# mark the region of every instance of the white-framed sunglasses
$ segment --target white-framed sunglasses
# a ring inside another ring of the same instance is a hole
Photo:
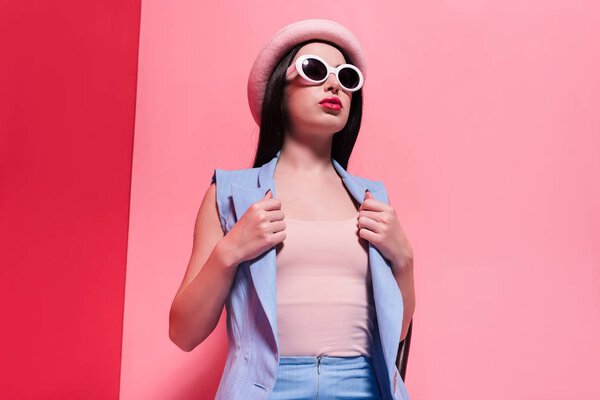
[[[289,66],[286,72],[286,78],[289,78],[296,69],[300,76],[310,83],[315,84],[319,84],[325,82],[329,75],[333,73],[344,90],[351,92],[357,91],[363,86],[364,80],[362,73],[357,67],[351,64],[342,64],[337,67],[332,67],[322,58],[315,55],[306,54],[299,57],[293,64]]]

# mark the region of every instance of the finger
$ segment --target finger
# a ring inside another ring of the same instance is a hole
[[[361,205],[360,209],[362,210],[383,211],[385,210],[386,204],[379,201],[374,198],[368,198],[370,199],[365,199]]]
[[[283,220],[285,219],[285,217],[284,212],[280,209],[276,209],[274,210],[270,210],[266,211],[266,215],[268,220],[272,222]]]
[[[362,216],[366,217],[378,222],[382,222],[382,215],[383,215],[381,211],[364,210],[360,210],[359,213],[358,217],[360,218]]]
[[[281,209],[281,200],[280,200],[276,198],[264,198],[261,202],[263,206],[263,209],[268,211]]]
[[[359,232],[359,237],[360,237],[372,243],[377,243],[378,239],[378,234],[367,229],[360,229]]]
[[[363,204],[365,200],[373,198],[372,193],[367,189],[366,189],[364,194],[363,203],[361,203],[361,208],[360,206],[359,210],[363,208]]]
[[[270,222],[267,228],[268,233],[269,232],[276,233],[283,231],[284,231],[286,226],[285,221],[281,220],[276,221]]]
[[[359,228],[363,228],[376,233],[380,233],[381,231],[380,225],[379,222],[373,220],[367,217],[362,216],[358,218],[358,224]]]
[[[366,190],[365,194],[365,198],[361,205],[360,210],[362,210],[383,211],[385,208],[385,203],[383,203],[374,198],[371,192]]]

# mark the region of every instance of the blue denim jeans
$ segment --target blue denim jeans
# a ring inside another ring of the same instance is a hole
[[[331,400],[366,400],[381,399],[380,391],[373,368],[371,356],[361,355],[359,356],[344,357],[322,356],[286,356],[280,357],[277,377],[270,400],[288,400],[293,399],[302,400],[306,399]]]

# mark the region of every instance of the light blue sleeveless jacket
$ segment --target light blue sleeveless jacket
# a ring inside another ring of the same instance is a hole
[[[274,246],[257,257],[240,263],[229,294],[226,300],[228,347],[227,359],[216,396],[217,400],[268,400],[276,379],[279,360],[279,343],[277,331],[276,286],[276,247]],[[384,400],[410,400],[405,385],[395,364],[399,346],[403,315],[403,300],[389,263],[372,244],[368,243],[368,252],[377,322],[375,326],[372,357],[376,375]],[[268,190],[276,197],[273,175],[280,154],[279,150],[272,160],[259,167],[234,170],[215,169],[211,183],[216,181],[217,206],[222,227],[225,234],[229,231],[250,205],[262,199]],[[332,157],[333,166],[356,201],[362,205],[367,188],[376,199],[387,204],[389,198],[382,182],[351,175]]]

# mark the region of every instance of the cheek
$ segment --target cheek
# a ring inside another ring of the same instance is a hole
[[[347,98],[344,105],[347,111],[348,110],[349,110],[351,106],[352,99],[352,95],[350,94]]]
[[[290,93],[287,99],[288,114],[292,117],[298,118],[302,118],[302,116],[306,115],[311,112],[311,100],[309,96],[305,96],[301,93]]]

